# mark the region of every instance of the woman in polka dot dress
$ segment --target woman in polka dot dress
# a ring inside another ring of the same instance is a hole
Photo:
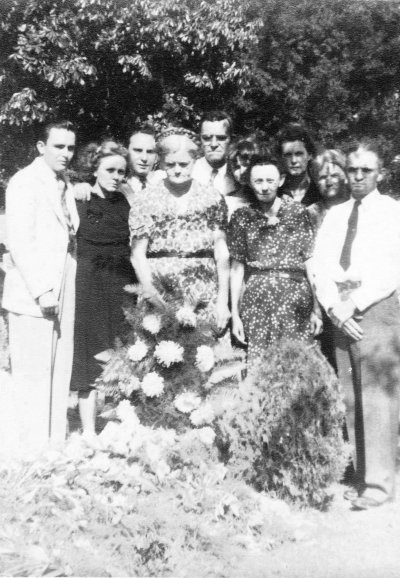
[[[282,180],[278,162],[271,157],[264,156],[254,158],[249,168],[249,182],[253,197],[251,205],[237,210],[231,220],[229,230],[229,245],[232,262],[231,276],[232,328],[233,334],[241,343],[247,343],[249,364],[260,357],[272,343],[284,338],[309,342],[321,329],[321,317],[319,307],[313,296],[307,273],[307,268],[313,245],[313,233],[309,216],[306,210],[301,204],[278,198],[277,192]],[[246,276],[246,286],[242,297],[242,286]]]

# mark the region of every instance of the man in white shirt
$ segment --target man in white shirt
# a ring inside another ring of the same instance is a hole
[[[345,397],[347,427],[350,441],[355,450],[354,461],[356,474],[355,489],[346,492],[345,497],[352,500],[354,509],[368,509],[394,498],[396,448],[398,431],[398,357],[400,330],[400,313],[396,290],[400,283],[400,205],[390,197],[381,195],[376,188],[382,177],[382,165],[378,151],[372,142],[362,141],[353,146],[348,154],[346,167],[351,194],[350,200],[331,209],[324,220],[317,238],[313,262],[316,291],[319,300],[335,324],[335,344],[338,373]]]
[[[72,367],[76,259],[74,238],[79,222],[72,188],[64,175],[75,151],[75,130],[71,122],[65,121],[47,125],[37,143],[39,155],[31,164],[16,173],[10,181],[6,195],[6,212],[7,238],[9,250],[2,305],[9,313],[9,334],[12,375],[16,397],[15,434],[26,451],[40,449],[49,442],[58,443],[65,439],[69,385]]]
[[[133,201],[133,194],[136,193],[157,180],[157,174],[162,172],[160,171],[153,172],[157,159],[157,152],[155,134],[152,128],[143,127],[132,133],[130,137],[128,146],[129,158],[129,175],[127,181],[129,187],[125,187],[121,188],[131,205]]]
[[[240,205],[240,196],[238,193],[238,186],[229,168],[228,161],[229,147],[231,142],[232,132],[232,120],[225,112],[216,110],[206,113],[202,118],[200,124],[200,137],[201,145],[204,156],[196,161],[191,177],[206,186],[213,186],[225,197],[230,214]]]

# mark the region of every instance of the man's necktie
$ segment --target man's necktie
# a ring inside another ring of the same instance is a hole
[[[214,182],[216,177],[218,174],[218,170],[214,168],[212,170],[210,175],[209,186],[214,186]]]
[[[67,205],[66,197],[66,193],[67,187],[66,183],[62,177],[57,178],[58,189],[60,193],[61,206],[65,218],[65,222],[69,230],[73,229],[72,228],[72,221],[70,212]]]
[[[359,208],[361,201],[357,200],[354,203],[353,208],[350,214],[348,222],[348,227],[340,258],[340,264],[345,271],[350,267],[351,261],[351,255],[352,247],[357,231]]]

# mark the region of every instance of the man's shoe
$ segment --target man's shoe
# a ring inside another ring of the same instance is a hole
[[[378,500],[374,498],[366,496],[360,496],[353,501],[352,504],[353,509],[359,511],[372,509],[380,506],[390,501],[390,497],[386,497],[381,500]]]
[[[359,493],[356,488],[350,488],[346,490],[345,490],[343,494],[344,499],[349,501],[353,501],[357,499],[359,497]]]

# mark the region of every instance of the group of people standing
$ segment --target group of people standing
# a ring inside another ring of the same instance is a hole
[[[399,333],[400,314],[396,291],[400,284],[400,204],[376,191],[382,172],[379,151],[369,142],[357,142],[345,155],[337,150],[317,150],[308,132],[300,125],[289,125],[279,133],[275,152],[252,136],[233,143],[231,118],[221,111],[213,111],[202,117],[199,136],[183,128],[170,127],[157,136],[148,126],[131,133],[127,148],[112,140],[85,146],[79,153],[72,185],[67,172],[75,149],[75,130],[69,121],[48,125],[37,143],[39,157],[10,180],[6,204],[9,256],[2,306],[9,311],[10,350],[13,376],[19,401],[21,431],[29,442],[61,442],[65,436],[67,398],[70,387],[79,391],[79,407],[85,436],[95,436],[96,398],[95,381],[101,371],[102,356],[120,334],[123,321],[122,306],[124,285],[139,282],[142,298],[159,305],[163,301],[153,280],[156,273],[167,275],[181,290],[197,288],[206,304],[203,313],[222,333],[231,319],[232,339],[246,347],[249,366],[264,355],[270,345],[284,338],[311,343],[320,332],[324,351],[336,368],[344,389],[349,437],[355,448],[355,488],[348,496],[356,509],[378,506],[393,497],[398,408],[398,388],[395,379],[381,378],[373,370],[374,343],[387,348]]]

